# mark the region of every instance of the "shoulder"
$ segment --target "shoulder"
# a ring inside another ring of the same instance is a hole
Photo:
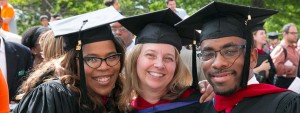
[[[73,111],[72,107],[76,106],[74,97],[72,93],[66,86],[62,85],[59,81],[55,80],[51,80],[51,81],[43,83],[35,88],[22,98],[18,105],[14,110],[14,112],[20,113],[28,111],[29,112],[37,112],[50,113],[54,112],[58,113],[71,112]]]
[[[277,97],[274,99],[275,103],[278,102],[277,106],[276,113],[300,113],[300,95],[296,93],[291,91],[286,91],[288,92],[279,93]]]
[[[299,104],[300,100],[299,99],[299,95],[291,91],[285,91],[287,92],[283,92],[270,94],[259,96],[248,98],[245,99],[240,102],[239,103],[234,109],[233,111],[241,111],[244,113],[252,113],[254,109],[256,112],[257,113],[297,113],[294,111],[292,112],[281,112],[283,111],[290,110],[294,110],[294,108],[297,108],[299,110]],[[300,111],[298,111],[296,112],[299,113],[300,113]],[[297,105],[296,107],[293,105]]]
[[[176,11],[182,11],[186,12],[184,9],[180,8],[176,8]]]
[[[15,50],[20,51],[23,52],[21,51],[25,52],[29,52],[30,54],[30,49],[27,47],[21,44],[14,42],[8,41],[4,41],[5,45],[5,47],[7,47],[9,49],[17,49]]]
[[[35,95],[38,94],[40,96],[63,96],[61,97],[68,96],[72,96],[72,95],[71,91],[67,88],[67,86],[62,85],[59,80],[51,80],[49,81],[39,85],[35,88],[29,93],[24,97]]]
[[[284,57],[284,56],[280,54],[284,54],[284,50],[283,46],[279,45],[277,45],[272,51],[270,54],[270,55],[272,58],[279,57]]]

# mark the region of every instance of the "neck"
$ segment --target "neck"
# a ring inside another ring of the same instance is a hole
[[[39,65],[43,60],[43,58],[36,56],[35,55],[33,63],[33,67],[35,67]]]
[[[161,98],[164,94],[165,96],[165,90],[143,90],[141,94],[140,92],[140,95],[143,99],[152,104],[154,104],[160,101]]]
[[[264,44],[261,44],[257,43],[256,46],[256,48],[261,49],[262,49]]]
[[[283,40],[282,40],[284,44],[291,45],[292,45],[294,44],[286,39],[285,39]]]

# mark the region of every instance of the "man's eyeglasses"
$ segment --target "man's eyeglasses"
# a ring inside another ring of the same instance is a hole
[[[127,29],[123,27],[119,28],[112,28],[112,32],[114,32],[114,33],[118,31],[120,32],[124,32],[128,30]]]
[[[298,32],[286,32],[293,35],[298,35]]]
[[[226,59],[235,59],[241,54],[243,50],[246,46],[247,45],[233,45],[231,46],[230,46],[223,48],[220,50],[214,51],[216,50],[200,50],[200,53],[197,54],[198,57],[202,59],[202,61],[207,61],[211,59],[216,57],[217,52],[220,52],[221,56],[222,56]]]
[[[86,64],[90,67],[96,69],[100,67],[103,61],[105,61],[105,62],[108,66],[112,67],[119,63],[121,55],[122,55],[121,53],[117,53],[113,55],[111,55],[105,58],[91,57],[84,57],[83,59]]]

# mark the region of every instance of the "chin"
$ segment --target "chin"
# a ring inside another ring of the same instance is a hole
[[[214,88],[214,92],[218,95],[225,96],[229,96],[233,94],[237,91],[239,90],[237,89],[239,88],[235,87],[230,89],[222,88]]]

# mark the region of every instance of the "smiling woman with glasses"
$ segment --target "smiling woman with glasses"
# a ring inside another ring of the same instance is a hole
[[[118,102],[120,98],[120,93],[123,89],[123,81],[124,77],[121,74],[123,68],[125,55],[125,47],[121,44],[121,40],[117,38],[113,35],[109,24],[124,16],[117,12],[113,7],[107,8],[77,16],[67,18],[60,21],[56,21],[50,24],[55,36],[62,36],[63,40],[63,48],[66,52],[62,57],[44,62],[45,63],[33,71],[21,88],[19,97],[21,98],[20,102],[13,112],[18,113],[36,112],[37,113],[119,113]],[[86,15],[89,16],[88,20],[82,20]],[[75,29],[69,27],[75,24]],[[64,29],[68,29],[67,33]],[[99,18],[99,15],[104,17]]]

